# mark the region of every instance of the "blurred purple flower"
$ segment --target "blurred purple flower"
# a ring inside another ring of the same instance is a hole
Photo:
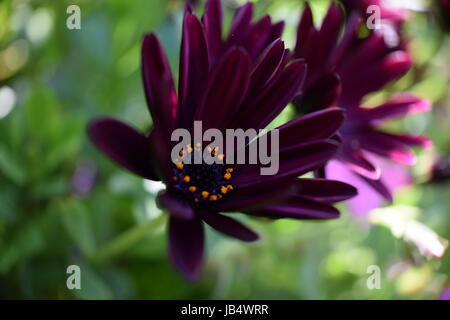
[[[446,288],[442,293],[439,299],[442,300],[450,300],[450,286]]]
[[[409,148],[414,146],[427,147],[432,144],[426,137],[387,132],[382,129],[383,123],[387,120],[429,110],[430,106],[429,102],[407,93],[393,95],[386,103],[370,109],[361,105],[364,97],[381,89],[389,83],[405,74],[412,65],[412,59],[401,42],[394,46],[388,45],[380,32],[372,31],[369,36],[362,38],[358,36],[361,19],[358,14],[351,15],[346,24],[344,35],[340,37],[341,28],[344,24],[343,13],[337,5],[332,4],[320,29],[315,28],[310,7],[306,5],[298,30],[297,44],[295,50],[295,58],[304,59],[308,66],[308,75],[305,81],[303,96],[294,101],[300,113],[307,113],[328,108],[335,105],[345,110],[346,118],[335,139],[343,143],[335,159],[352,171],[358,178],[366,184],[389,201],[392,201],[392,190],[385,183],[389,178],[382,172],[382,167],[367,157],[370,153],[403,165],[412,165],[416,158]]]
[[[78,197],[83,197],[89,194],[93,188],[95,184],[97,177],[97,169],[95,165],[91,163],[81,162],[76,168],[71,180],[71,193]]]
[[[279,40],[284,23],[273,24],[268,15],[252,24],[253,6],[250,2],[236,12],[228,37],[222,38],[222,11],[220,0],[208,0],[204,16],[200,21],[188,6],[185,13],[180,66],[179,89],[177,94],[166,57],[156,36],[152,34],[145,37],[142,49],[142,67],[146,97],[153,120],[153,128],[148,135],[143,135],[122,122],[111,119],[99,119],[89,126],[89,135],[98,148],[122,166],[147,179],[164,181],[168,189],[158,195],[158,204],[169,211],[169,255],[175,266],[189,279],[196,279],[201,269],[204,253],[203,221],[226,235],[245,241],[256,241],[258,235],[236,220],[219,212],[242,212],[250,215],[270,218],[317,219],[330,219],[339,217],[339,211],[331,205],[356,195],[356,189],[344,183],[322,179],[298,179],[300,175],[323,166],[337,152],[338,144],[329,140],[343,121],[342,111],[338,109],[323,110],[292,121],[279,128],[280,148],[280,166],[277,175],[260,175],[260,165],[194,164],[172,163],[171,150],[175,143],[170,141],[173,130],[180,127],[192,130],[193,120],[202,120],[203,129],[265,128],[301,90],[306,71],[304,63],[299,60],[289,61],[283,42]],[[192,155],[203,147],[194,143],[181,151]]]
[[[384,202],[384,198],[362,179],[344,164],[338,161],[330,161],[326,168],[326,174],[328,178],[345,182],[354,186],[358,191],[358,195],[355,197],[347,201],[351,210],[356,216],[356,217],[365,219],[370,212],[371,211],[382,206]],[[383,179],[382,182],[391,193],[398,189],[409,185],[413,182],[410,174],[406,168],[398,164],[388,161],[376,156],[367,154],[366,157],[382,171],[384,177],[390,177],[387,179]]]

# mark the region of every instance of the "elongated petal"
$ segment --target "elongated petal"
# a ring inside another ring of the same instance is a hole
[[[180,86],[179,90],[180,94],[180,104],[182,108],[182,117],[185,126],[189,126],[192,121],[196,109],[200,102],[205,89],[209,70],[207,45],[202,25],[196,16],[187,13],[184,22],[180,68]]]
[[[271,25],[271,20],[269,16],[265,16],[260,20],[249,30],[248,34],[244,40],[243,39],[242,46],[248,51],[249,55],[252,60],[257,57],[257,56],[265,46],[266,42],[269,41],[269,37],[271,33],[272,23]]]
[[[295,50],[297,58],[302,58],[305,56],[305,52],[308,45],[308,38],[310,30],[314,28],[313,17],[311,9],[308,3],[306,3],[300,22],[297,32],[297,37],[296,46]]]
[[[402,143],[397,140],[393,139],[391,135],[378,131],[373,130],[369,131],[364,131],[360,136],[360,138],[363,148],[369,151],[382,156],[390,159],[396,162],[406,165],[413,165],[416,159],[415,155]]]
[[[285,48],[284,43],[280,40],[276,40],[262,53],[260,57],[257,61],[252,71],[251,78],[251,88],[249,89],[248,96],[253,97],[258,94],[264,87],[275,75],[278,71],[283,61],[284,56],[285,52]]]
[[[262,210],[253,211],[247,213],[249,214],[276,219],[284,218],[314,220],[331,219],[335,219],[339,217],[339,212],[337,209],[330,205],[299,197],[296,197],[280,203],[276,205],[266,207]]]
[[[316,140],[325,139],[329,138],[334,135],[341,125],[344,120],[343,109],[333,108],[328,109],[308,114],[291,121],[277,128],[279,131],[280,146],[281,150],[290,148],[301,143],[312,142]]]
[[[253,3],[247,3],[239,9],[234,18],[232,24],[227,41],[227,47],[229,47],[236,43],[246,36],[249,25],[250,25],[253,14]]]
[[[404,51],[399,50],[388,54],[386,57],[379,61],[366,66],[358,72],[352,73],[345,76],[341,74],[341,79],[343,84],[342,91],[342,95],[338,102],[341,106],[353,105],[361,100],[361,97],[369,93],[376,91],[380,89],[390,82],[404,75],[410,68],[412,64],[412,59],[410,55]]]
[[[241,49],[234,49],[227,54],[220,63],[210,81],[202,107],[196,114],[196,119],[203,121],[203,126],[205,130],[209,128],[226,128],[238,109],[248,89],[250,74],[250,62],[246,53]]]
[[[219,56],[222,44],[222,23],[223,17],[221,4],[220,0],[208,0],[205,7],[204,21],[206,38],[208,45],[209,60],[211,65],[215,64]]]
[[[389,202],[393,202],[393,197],[392,193],[389,189],[380,178],[380,180],[374,180],[368,179],[362,176],[360,176],[362,179]]]
[[[175,196],[170,194],[170,193],[166,191],[158,194],[157,201],[160,206],[168,210],[170,214],[179,219],[189,220],[193,219],[194,215],[194,211],[192,207],[186,203],[185,203],[180,200]]]
[[[225,196],[224,201],[218,202],[215,206],[215,210],[222,212],[233,212],[240,211],[244,209],[255,209],[279,202],[292,196],[298,191],[294,183],[294,179],[287,181],[278,181],[267,184],[259,184],[248,186],[244,188],[240,188],[236,186],[235,190]]]
[[[400,94],[384,104],[377,107],[368,109],[364,109],[364,113],[370,120],[374,120],[389,119],[406,115],[407,114],[414,114],[429,111],[431,107],[431,105],[429,101],[419,98],[411,94]]]
[[[209,225],[218,231],[224,234],[238,239],[242,241],[249,242],[253,242],[259,239],[259,235],[241,223],[236,220],[224,215],[218,213],[212,212],[202,212],[202,219]]]
[[[243,165],[237,171],[233,181],[233,185],[243,188],[251,185],[272,183],[280,179],[284,179],[299,176],[309,171],[315,170],[323,165],[335,154],[338,149],[338,145],[335,143],[327,141],[314,142],[314,143],[299,145],[299,146],[285,151],[281,151],[279,155],[279,169],[277,174],[273,175],[261,175],[260,171],[261,165]]]
[[[369,160],[365,158],[361,151],[357,150],[351,150],[347,147],[344,147],[343,152],[339,153],[339,157],[338,157],[340,161],[346,164],[346,166],[356,173],[369,179],[376,180],[380,178],[381,172],[378,166],[372,164]]]
[[[197,279],[200,273],[203,262],[204,254],[204,231],[202,221],[199,219],[194,219],[187,221],[171,217],[169,221],[169,256],[174,265],[188,280],[193,281]]]
[[[151,180],[159,180],[155,171],[151,164],[151,160],[150,144],[147,138],[129,126],[119,121],[108,118],[94,120],[88,127],[88,132],[89,136],[96,146],[118,164],[132,172],[138,175]]]
[[[300,91],[303,84],[306,73],[306,65],[301,61],[295,61],[281,72],[272,80],[270,85],[262,92],[254,102],[244,108],[236,119],[233,127],[246,129],[251,128],[258,129],[266,127],[286,106]]]
[[[178,109],[178,100],[171,73],[168,61],[160,44],[158,39],[153,33],[144,37],[142,49],[142,71],[147,102],[153,118],[154,126],[159,128],[165,132],[168,137],[176,125],[176,121]]]
[[[341,9],[336,3],[332,3],[322,24],[319,34],[320,41],[319,43],[320,47],[317,53],[320,57],[319,60],[324,62],[320,69],[326,69],[330,68],[329,61],[330,56],[334,54],[334,50],[337,45],[343,21],[343,14]]]
[[[302,197],[321,202],[333,203],[347,200],[357,195],[357,190],[353,186],[339,181],[322,179],[296,179],[296,184],[298,188],[298,195]]]
[[[409,146],[415,146],[424,148],[428,148],[432,147],[433,143],[428,137],[424,136],[414,136],[406,134],[389,134],[392,138],[392,139]]]
[[[285,27],[285,22],[283,21],[281,21],[272,25],[272,29],[271,34],[269,38],[268,43],[270,43],[280,38],[281,38],[282,35]]]

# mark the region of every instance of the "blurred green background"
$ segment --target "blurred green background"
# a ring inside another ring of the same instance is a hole
[[[177,70],[183,5],[182,0],[132,0],[60,1],[2,0],[0,4],[0,298],[53,299],[227,299],[435,299],[450,280],[450,257],[448,253],[441,259],[429,259],[420,254],[417,248],[392,232],[399,223],[419,220],[443,238],[450,239],[450,184],[424,184],[430,166],[438,155],[450,153],[449,40],[436,24],[431,12],[416,12],[407,23],[406,31],[411,41],[409,45],[417,62],[414,69],[387,91],[410,90],[433,101],[433,112],[411,117],[391,125],[404,129],[429,135],[435,143],[435,149],[419,155],[418,164],[412,169],[418,184],[399,191],[395,203],[388,209],[398,220],[370,226],[366,221],[358,221],[342,206],[342,219],[328,222],[268,221],[252,219],[247,222],[262,234],[262,241],[250,245],[226,238],[210,230],[207,234],[207,261],[202,279],[198,283],[190,284],[174,271],[167,258],[165,226],[155,227],[161,213],[154,201],[158,186],[131,175],[117,167],[97,151],[86,138],[85,129],[89,120],[99,115],[110,115],[121,119],[143,130],[149,128],[151,121],[146,107],[140,72],[140,49],[142,36],[152,30],[158,34],[169,56],[173,70]],[[276,20],[284,19],[288,23],[284,38],[291,46],[302,5],[300,0],[255,1],[258,17],[268,12]],[[67,290],[66,267],[80,265],[82,290]],[[67,30],[67,6],[77,4],[81,9],[81,30]],[[380,265],[382,280],[380,290],[369,290],[366,285],[369,265]],[[312,0],[314,11],[321,18],[330,1]],[[227,22],[233,14],[233,6],[244,1],[225,1]],[[284,112],[277,121],[285,121],[289,114]]]

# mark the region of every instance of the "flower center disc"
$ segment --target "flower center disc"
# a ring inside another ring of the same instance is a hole
[[[175,189],[183,193],[187,200],[200,204],[213,202],[222,199],[224,195],[233,190],[233,186],[229,183],[232,176],[233,169],[223,163],[215,163],[209,164],[205,163],[197,164],[194,163],[194,154],[202,152],[197,146],[194,151],[189,146],[181,151],[180,150],[180,162],[173,166],[173,179],[175,183]],[[225,159],[222,154],[218,154],[217,149],[209,151],[212,157],[217,157],[221,160]],[[181,157],[191,156],[191,163],[183,163]],[[187,150],[188,154],[184,154]]]

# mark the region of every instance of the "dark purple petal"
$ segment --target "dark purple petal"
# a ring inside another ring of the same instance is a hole
[[[347,167],[356,173],[365,177],[372,180],[376,180],[380,178],[381,172],[379,168],[364,157],[363,153],[359,150],[352,150],[344,145],[344,148],[338,157],[341,162],[345,163]]]
[[[280,149],[283,150],[302,143],[312,142],[317,140],[329,138],[334,135],[336,131],[341,125],[344,120],[344,117],[342,109],[334,108],[328,108],[328,109],[308,114],[297,118],[277,128],[279,131]]]
[[[200,273],[202,267],[204,255],[204,231],[202,221],[199,219],[194,219],[187,221],[171,217],[169,221],[169,257],[174,265],[188,280],[193,281],[197,279]]]
[[[246,129],[250,128],[259,129],[266,127],[286,106],[300,91],[303,84],[306,73],[306,65],[301,61],[294,61],[274,78],[264,91],[260,93],[258,97],[252,103],[241,110],[235,122],[233,127],[238,128]]]
[[[223,17],[222,12],[222,8],[220,0],[208,0],[205,7],[205,12],[204,17],[205,33],[208,46],[209,58],[210,64],[213,65],[215,64],[219,56],[222,44],[222,23]]]
[[[321,28],[319,32],[320,43],[320,47],[319,52],[316,53],[320,56],[319,60],[323,61],[325,63],[320,68],[327,68],[329,67],[328,63],[330,55],[334,54],[334,50],[337,44],[339,37],[343,21],[343,14],[341,9],[336,3],[332,3],[322,24]]]
[[[298,195],[305,198],[320,202],[334,203],[347,200],[357,195],[358,193],[356,189],[352,186],[343,182],[333,180],[319,179],[296,179],[296,184],[298,188]]]
[[[367,150],[374,153],[390,159],[396,162],[406,165],[413,165],[416,159],[415,155],[401,142],[393,138],[393,136],[387,133],[382,132],[373,130],[366,130],[360,134],[360,139],[362,147]]]
[[[425,148],[431,148],[433,144],[431,140],[428,137],[424,136],[414,136],[406,134],[389,134],[392,138],[392,139],[409,146],[415,146]]]
[[[251,88],[249,89],[248,96],[254,98],[275,75],[278,71],[283,61],[284,61],[285,49],[284,43],[280,40],[276,40],[263,52],[257,61],[253,69],[251,76]]]
[[[247,3],[239,9],[236,14],[233,20],[232,24],[227,41],[227,47],[229,47],[236,43],[246,36],[249,27],[252,19],[253,13],[253,3]]]
[[[180,200],[175,196],[166,191],[160,193],[157,197],[157,201],[158,205],[168,210],[171,215],[178,219],[191,220],[194,216],[194,211],[192,207],[188,204]]]
[[[265,16],[260,20],[253,26],[251,28],[248,32],[248,34],[243,41],[242,45],[247,51],[249,55],[252,60],[256,58],[259,53],[263,50],[266,43],[269,39],[270,34],[272,26],[270,16]]]
[[[343,56],[341,61],[339,61],[338,68],[338,73],[345,78],[349,77],[360,70],[364,70],[372,63],[379,61],[389,52],[389,48],[387,46],[381,33],[375,32],[363,40],[357,47],[352,50],[348,46],[344,50],[348,57]]]
[[[312,12],[310,6],[306,2],[304,10],[297,32],[297,38],[295,52],[297,58],[302,58],[305,56],[306,48],[308,47],[308,43],[309,39],[308,39],[311,29],[314,29],[314,25]]]
[[[292,179],[288,181],[278,181],[268,184],[259,184],[250,186],[243,188],[236,187],[234,191],[226,195],[223,201],[217,203],[214,208],[218,211],[223,212],[235,212],[244,209],[255,209],[275,203],[294,195],[298,191]]]
[[[334,219],[338,218],[340,214],[337,209],[330,205],[299,197],[295,197],[282,202],[276,205],[272,205],[260,210],[251,211],[247,214],[275,219],[283,218],[313,220],[330,219]]]
[[[233,185],[238,188],[248,187],[252,185],[272,183],[280,179],[284,179],[299,176],[305,173],[316,169],[322,166],[335,154],[338,149],[338,145],[335,143],[327,141],[319,141],[311,143],[299,145],[288,150],[281,151],[279,155],[279,170],[277,174],[273,175],[261,175],[260,170],[261,165],[243,165],[239,167],[233,180]]]
[[[419,98],[411,94],[400,94],[384,104],[377,107],[368,109],[364,109],[364,116],[371,120],[376,120],[389,119],[406,115],[407,114],[414,114],[429,111],[431,107],[431,105],[429,101]]]
[[[360,175],[358,176],[361,178],[368,184],[376,191],[385,198],[388,202],[392,202],[393,200],[392,192],[389,189],[381,180],[374,180],[368,179]]]
[[[238,239],[242,241],[249,242],[253,242],[259,239],[258,234],[236,220],[224,215],[214,212],[202,212],[202,219],[209,225],[218,231],[224,234]]]
[[[341,82],[338,75],[334,73],[331,73],[321,78],[320,80],[313,82],[313,85],[309,88],[305,90],[304,94],[300,98],[295,101],[295,104],[300,113],[304,114],[310,112],[314,110],[320,110],[326,108],[335,104],[342,91]]]
[[[342,90],[342,95],[338,102],[339,105],[345,106],[349,105],[352,106],[360,101],[363,96],[369,93],[377,91],[393,80],[397,79],[406,73],[410,68],[412,64],[412,60],[410,55],[407,52],[398,50],[389,54],[380,61],[367,65],[363,68],[353,73],[345,75],[340,74],[343,85]]]
[[[159,180],[155,171],[151,163],[151,159],[150,144],[147,138],[129,126],[119,121],[113,119],[106,118],[93,121],[88,128],[88,134],[91,139],[99,149],[120,165],[132,172],[147,179],[155,180]]]
[[[281,38],[283,32],[284,30],[285,24],[284,20],[279,22],[272,25],[272,29],[271,34],[269,38],[269,42],[272,42],[280,38]]]
[[[238,109],[248,89],[250,74],[250,61],[246,53],[241,49],[233,49],[226,54],[213,74],[209,83],[205,98],[202,104],[202,108],[197,110],[196,119],[203,121],[203,129],[206,130],[210,128],[226,128]]]
[[[142,71],[147,102],[151,112],[153,119],[154,126],[164,131],[169,138],[172,131],[176,125],[178,102],[177,96],[173,81],[172,76],[167,58],[157,38],[153,33],[144,37],[142,49]]]
[[[152,156],[150,160],[155,170],[161,178],[167,185],[171,183],[173,174],[171,166],[172,163],[171,158],[171,146],[169,138],[163,134],[162,130],[158,130],[153,128],[148,136],[149,143]]]
[[[182,109],[182,125],[188,127],[192,121],[196,109],[200,102],[205,89],[209,71],[208,58],[208,51],[202,25],[196,16],[187,13],[184,22],[180,68],[180,78],[179,85],[180,105]]]

